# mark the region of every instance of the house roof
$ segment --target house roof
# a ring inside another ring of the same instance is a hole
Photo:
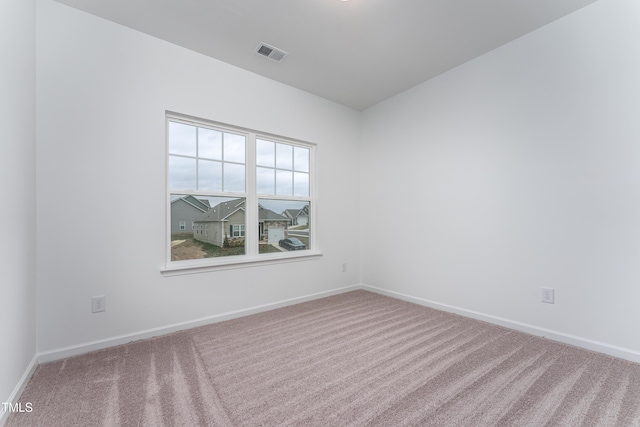
[[[218,204],[206,211],[200,219],[195,222],[223,221],[240,209],[244,210],[245,199],[233,199],[228,201],[222,202]]]
[[[206,211],[200,219],[194,222],[204,222],[225,221],[233,214],[239,210],[245,210],[245,199],[239,199],[233,199],[228,201],[222,202]],[[260,205],[259,206],[259,221],[289,220],[284,216],[276,213]]]
[[[308,205],[304,205],[301,209],[286,209],[283,213],[286,217],[293,218],[300,216],[307,216],[308,214]]]
[[[299,209],[286,209],[282,214],[290,218],[293,218],[297,216],[299,212]]]
[[[289,219],[283,215],[275,213],[275,212],[263,207],[263,206],[259,205],[259,220],[262,221],[286,220],[290,220]]]
[[[179,201],[182,201],[190,205],[203,212],[206,212],[210,207],[208,200],[201,200],[191,195],[186,195],[171,201],[171,205]]]

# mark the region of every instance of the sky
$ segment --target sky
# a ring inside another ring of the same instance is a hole
[[[227,192],[246,193],[246,155],[247,137],[243,135],[169,120],[169,189],[172,194],[171,200],[182,196],[181,190],[221,193]],[[310,193],[310,150],[307,148],[256,138],[256,189],[259,196],[275,195],[279,196],[308,197]],[[287,209],[299,209],[310,203],[306,201],[287,201],[262,198],[259,203],[264,207],[280,214]],[[202,199],[208,199],[212,207],[233,197],[196,196]]]

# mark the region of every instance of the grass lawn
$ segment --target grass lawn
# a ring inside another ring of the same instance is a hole
[[[259,247],[259,253],[273,253],[280,252],[280,250],[279,250],[272,245],[270,244],[260,244]]]
[[[235,247],[223,248],[207,243],[203,242],[196,242],[201,245],[203,251],[207,254],[205,258],[211,257],[215,257],[237,255],[245,255],[245,249],[243,246],[239,247]]]
[[[172,261],[182,260],[197,259],[228,256],[245,254],[244,247],[237,247],[223,248],[207,243],[196,240],[189,234],[175,234],[171,236],[172,242],[176,241],[177,244],[171,248],[171,257]]]
[[[243,246],[237,247],[222,248],[211,244],[195,240],[191,234],[175,234],[170,237],[177,244],[171,248],[171,257],[172,261],[195,259],[241,255],[245,255],[245,249]],[[269,244],[259,244],[259,254],[268,253],[277,253],[281,251],[273,245]],[[302,236],[297,238],[306,245],[307,249],[309,248],[309,238]]]
[[[307,225],[299,225],[295,226],[290,226],[289,229],[292,230],[308,230],[309,228],[309,226]]]

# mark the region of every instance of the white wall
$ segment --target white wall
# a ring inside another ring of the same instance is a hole
[[[0,222],[3,226],[2,239],[0,246],[0,323],[2,330],[0,341],[0,402],[8,401],[21,377],[26,371],[36,352],[35,309],[35,212],[36,208],[35,165],[35,1],[17,0],[3,0],[0,4],[0,54],[2,58],[0,69],[0,128],[2,132],[0,139],[0,182],[2,186],[2,207],[0,211]]]
[[[38,351],[45,352],[128,334],[357,284],[359,280],[358,228],[355,220],[359,211],[359,127],[358,112],[182,48],[48,0],[39,0],[37,28],[38,92],[37,96],[38,274]],[[164,184],[165,142],[164,122],[165,110],[173,111],[317,143],[319,163],[319,242],[324,256],[319,260],[163,278],[160,271],[164,264],[165,196]],[[107,312],[99,314],[90,313],[90,297],[105,294],[107,299]],[[342,261],[349,262],[349,271],[342,274]]]
[[[325,291],[362,282],[392,291],[640,352],[640,337],[634,329],[640,320],[636,307],[640,294],[640,227],[637,220],[640,208],[639,127],[635,116],[640,103],[640,60],[634,53],[640,39],[639,8],[632,0],[603,0],[374,107],[362,114],[212,59],[47,0],[38,0],[37,51],[37,99],[38,351],[45,352]],[[165,109],[319,143],[321,260],[172,277],[160,276],[164,258],[164,115]],[[91,295],[107,295],[107,313],[90,314]],[[556,305],[539,303],[540,286],[556,288]],[[343,260],[350,264],[347,274],[340,271]]]
[[[368,285],[463,309],[640,352],[640,175],[640,55],[640,4],[633,0],[602,0],[363,112],[361,216],[362,281]],[[540,303],[540,287],[555,287],[556,303],[551,305]]]

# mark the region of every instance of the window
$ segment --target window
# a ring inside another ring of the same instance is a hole
[[[233,237],[244,237],[245,235],[245,225],[243,224],[235,224],[230,226],[230,235]]]
[[[167,113],[167,224],[179,224],[179,234],[167,226],[167,270],[271,261],[318,254],[313,233],[314,193],[313,161],[316,145],[171,113]],[[192,225],[191,231],[185,232],[188,220]]]

